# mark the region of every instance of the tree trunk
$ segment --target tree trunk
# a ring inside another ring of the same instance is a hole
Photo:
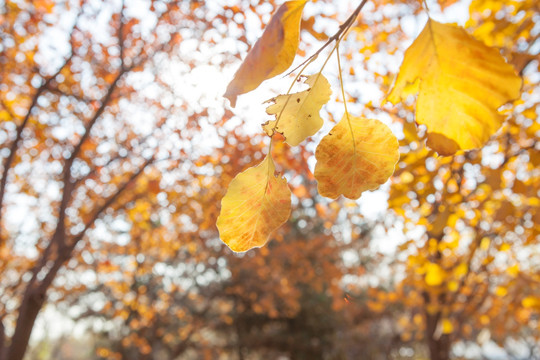
[[[451,346],[450,338],[448,334],[441,334],[438,330],[438,325],[440,318],[440,313],[434,314],[426,314],[426,338],[428,345],[430,353],[430,360],[450,360],[450,344]]]
[[[46,300],[46,293],[59,270],[66,260],[70,258],[73,247],[64,246],[61,250],[58,251],[58,256],[42,281],[31,281],[24,293],[22,301],[18,311],[18,316],[15,331],[11,339],[7,352],[6,358],[0,360],[22,360],[27,349],[32,330],[36,319]],[[65,240],[63,226],[58,226],[49,246],[55,246],[51,244],[65,244]],[[43,262],[41,267],[36,271],[35,276],[44,268],[46,262]]]
[[[3,319],[4,318],[0,317],[0,360],[3,360],[5,357],[5,329],[3,323]]]
[[[5,360],[22,360],[26,351],[32,330],[37,316],[45,301],[45,295],[46,289],[41,290],[41,287],[35,287],[30,289],[26,292],[18,312],[19,316],[14,335],[12,336],[10,345],[7,351],[7,356]]]

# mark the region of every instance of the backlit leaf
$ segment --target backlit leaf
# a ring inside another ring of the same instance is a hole
[[[378,120],[367,119],[350,116],[350,126],[346,114],[343,119],[322,139],[316,150],[316,156],[317,162],[314,174],[318,182],[318,190],[321,195],[334,199],[341,195],[351,199],[358,199],[363,191],[376,189],[390,177],[399,158],[398,141],[387,126]]]
[[[506,287],[502,286],[497,286],[495,290],[495,294],[500,297],[503,297],[507,295],[508,293],[508,289]]]
[[[291,193],[285,178],[274,175],[275,167],[272,158],[268,155],[259,165],[250,168],[236,176],[230,184],[227,192],[221,203],[221,211],[217,221],[217,226],[219,230],[221,240],[227,244],[233,251],[240,252],[256,247],[261,247],[267,242],[269,235],[287,220],[291,211]]]
[[[454,271],[454,275],[459,278],[461,278],[467,274],[469,270],[467,263],[462,262],[464,263],[461,263],[457,266],[455,267]]]
[[[496,111],[500,106],[520,95],[521,82],[511,65],[507,64],[497,49],[489,47],[471,37],[465,30],[457,26],[429,20],[422,32],[406,52],[400,71],[392,90],[387,99],[394,104],[418,92],[416,112],[416,122],[427,126],[428,134],[427,145],[442,155],[450,155],[459,150],[467,150],[482,147],[489,137],[495,133],[502,123],[502,116]]]
[[[285,142],[293,146],[296,146],[308,137],[313,135],[323,126],[323,119],[318,115],[322,107],[330,99],[331,91],[331,87],[324,75],[320,74],[308,76],[304,82],[311,87],[307,90],[287,95],[280,95],[270,100],[275,103],[267,108],[267,113],[271,115],[276,115],[276,120],[270,121],[263,125],[264,131],[270,136],[276,131],[285,136]]]
[[[438,264],[434,263],[427,263],[426,266],[425,281],[427,285],[432,286],[437,286],[441,285],[444,280],[445,276],[445,272],[444,271]]]
[[[236,105],[236,96],[246,93],[255,89],[265,80],[273,77],[282,73],[292,64],[299,44],[300,24],[302,12],[307,0],[296,0],[294,1],[289,1],[281,5],[271,19],[261,37],[255,44],[246,57],[231,82],[230,82],[224,95],[231,103],[232,108]]]
[[[540,308],[540,299],[536,298],[533,296],[526,296],[522,301],[522,306],[524,306],[526,308],[531,308],[536,307]]]
[[[454,328],[452,323],[449,319],[445,318],[446,319],[442,319],[441,324],[441,330],[442,334],[451,334],[454,330]]]

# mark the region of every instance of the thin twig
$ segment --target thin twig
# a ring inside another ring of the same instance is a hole
[[[82,239],[86,233],[94,224],[104,211],[114,204],[114,203],[118,198],[143,172],[154,160],[152,156],[144,162],[137,171],[136,171],[117,189],[115,193],[108,198],[97,210],[89,221],[85,225],[84,229],[74,238],[70,244],[64,244],[66,245],[59,254],[59,255],[39,286],[41,291],[45,291],[51,284],[60,268],[69,257],[76,246]]]
[[[340,25],[339,30],[327,40],[327,42],[312,55],[307,59],[288,73],[287,72],[287,76],[294,72],[303,66],[317,57],[328,45],[334,41],[340,40],[343,36],[350,28],[364,6],[367,2],[367,0],[363,0],[355,10],[344,23]]]
[[[124,45],[124,34],[123,36],[124,30],[124,19],[125,5],[125,1],[123,0],[122,2],[120,14],[120,22],[118,30],[118,44],[120,51],[119,58],[120,56],[121,66],[121,70],[125,69]]]

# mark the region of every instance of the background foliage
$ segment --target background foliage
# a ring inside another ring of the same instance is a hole
[[[226,189],[235,175],[264,159],[269,141],[252,127],[269,119],[249,106],[254,98],[240,99],[234,113],[222,98],[226,83],[281,1],[22,1],[0,0],[0,158],[0,359],[45,359],[423,359],[540,358],[539,150],[540,10],[537,0],[426,1],[433,19],[443,22],[457,18],[475,38],[497,49],[523,78],[521,97],[500,109],[506,122],[483,148],[442,158],[426,147],[426,127],[415,128],[414,97],[394,106],[381,104],[395,78],[404,53],[426,22],[425,4],[419,1],[368,1],[340,46],[346,102],[352,113],[386,122],[400,141],[400,158],[393,176],[383,189],[388,191],[388,211],[374,213],[386,196],[365,194],[359,202],[342,199],[333,201],[320,197],[314,177],[314,141],[307,141],[294,148],[275,142],[272,152],[279,171],[284,173],[292,192],[292,215],[263,248],[235,255],[222,243],[215,225]],[[308,1],[301,22],[299,59],[316,51],[358,5],[355,1]],[[325,72],[333,88],[332,103],[320,112],[329,130],[342,116],[336,63],[331,62]],[[259,103],[283,91],[285,79],[253,93]],[[317,72],[322,59],[312,65]]]

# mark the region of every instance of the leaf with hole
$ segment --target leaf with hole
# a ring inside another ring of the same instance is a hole
[[[262,126],[264,130],[270,137],[275,132],[281,133],[285,138],[285,142],[293,146],[297,145],[303,141],[308,137],[313,135],[323,126],[323,121],[319,114],[321,107],[329,101],[331,93],[331,88],[329,82],[321,73],[306,77],[305,82],[311,88],[297,93],[286,95],[280,95],[268,101],[275,103],[267,107],[267,113],[276,116],[276,120],[269,121]]]

